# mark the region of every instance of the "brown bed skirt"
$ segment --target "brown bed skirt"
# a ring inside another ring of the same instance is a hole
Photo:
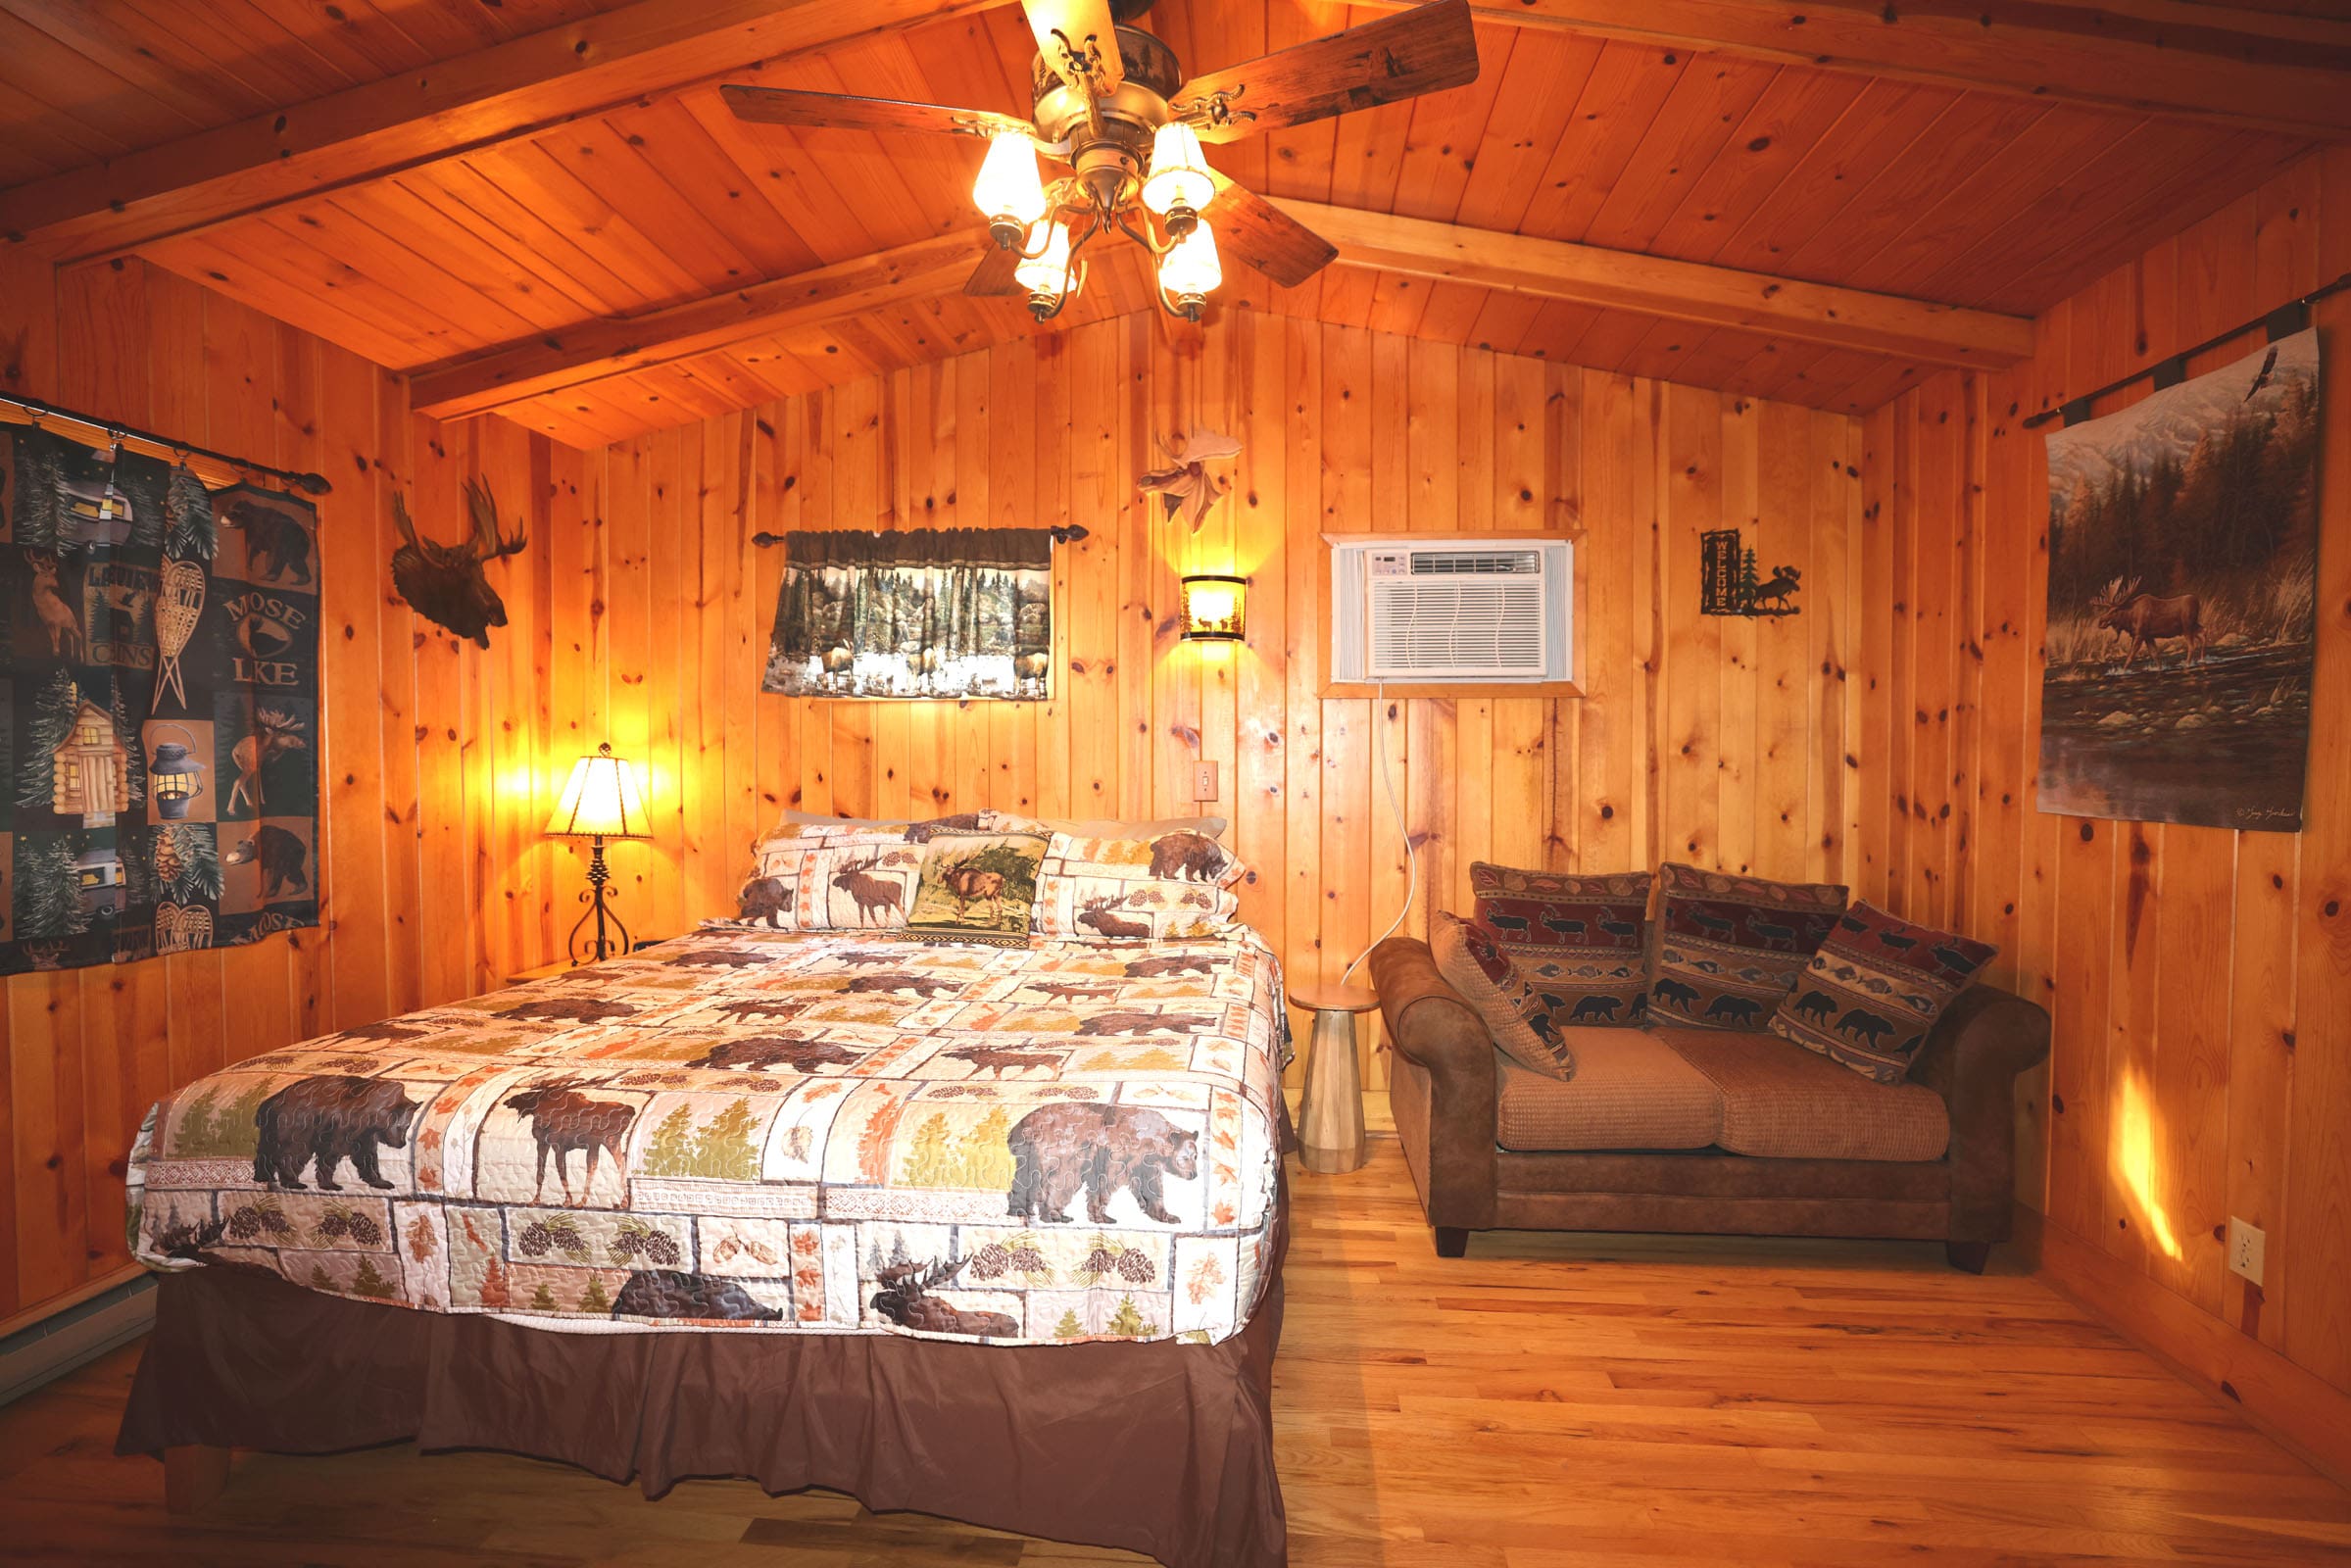
[[[1279,1255],[1254,1314],[1240,1335],[1212,1347],[1166,1342],[1000,1347],[868,1335],[802,1337],[727,1332],[579,1335],[363,1302],[303,1290],[275,1278],[215,1267],[166,1276],[116,1450],[153,1453],[184,1444],[322,1454],[413,1440],[428,1450],[489,1449],[567,1462],[658,1497],[682,1478],[748,1476],[772,1494],[818,1487],[849,1494],[873,1510],[914,1510],[1051,1539],[1142,1551],[1174,1568],[1275,1568],[1287,1562],[1285,1515],[1274,1462],[1270,1387],[1283,1307]],[[1286,1193],[1276,1251],[1289,1240]]]

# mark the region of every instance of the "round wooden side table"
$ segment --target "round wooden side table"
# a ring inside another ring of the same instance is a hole
[[[1314,1012],[1298,1118],[1301,1163],[1308,1171],[1340,1174],[1360,1168],[1368,1158],[1357,1052],[1355,1016],[1378,1007],[1378,996],[1369,990],[1332,985],[1308,985],[1290,989],[1289,1002]]]

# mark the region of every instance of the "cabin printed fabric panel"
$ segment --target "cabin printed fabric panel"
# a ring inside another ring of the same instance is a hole
[[[315,509],[297,498],[246,483],[212,490],[187,467],[25,427],[0,433],[0,973],[61,969],[254,942],[273,932],[318,924],[318,629],[320,576]]]
[[[1907,922],[1861,901],[1844,912],[1772,1020],[1772,1031],[1881,1083],[1901,1083],[1908,1075],[1922,1046],[1945,1007],[1999,952],[1995,946]]]
[[[202,1079],[155,1107],[133,1152],[131,1238],[153,1267],[256,1267],[313,1289],[424,1310],[503,1314],[536,1326],[591,1331],[671,1326],[908,1334],[1040,1345],[1094,1338],[1224,1340],[1247,1321],[1268,1262],[1276,1186],[1283,1026],[1277,959],[1253,933],[1141,947],[1046,941],[1020,949],[775,933],[711,923],[695,935],[606,964],[276,1051]]]
[[[1707,1028],[1757,1030],[1766,1028],[1786,994],[1844,910],[1848,889],[1839,885],[1791,884],[1666,862],[1658,872],[1659,909],[1649,935],[1649,1022]]]
[[[1632,1026],[1641,1022],[1648,986],[1641,937],[1653,880],[1648,873],[1575,875],[1473,862],[1469,870],[1477,924],[1530,984],[1561,1000],[1560,1022],[1598,1026]]]
[[[1041,936],[1144,941],[1200,938],[1237,928],[1238,898],[1232,890],[1249,874],[1245,864],[1214,838],[1186,829],[1147,838],[1086,838],[1054,831],[1046,852],[1033,929]]]

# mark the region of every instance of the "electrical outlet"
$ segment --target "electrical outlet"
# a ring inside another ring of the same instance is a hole
[[[2228,1223],[2227,1260],[2229,1269],[2258,1286],[2262,1283],[2266,1238],[2262,1230],[2232,1216]]]
[[[1219,764],[1212,760],[1195,763],[1195,802],[1215,802],[1219,797]]]

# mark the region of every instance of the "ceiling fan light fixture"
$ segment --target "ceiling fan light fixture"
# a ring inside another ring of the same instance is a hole
[[[1196,214],[1205,209],[1216,192],[1200,141],[1192,126],[1181,121],[1172,121],[1158,126],[1154,134],[1149,173],[1142,188],[1142,202],[1162,220],[1179,213]]]
[[[1064,300],[1078,291],[1072,269],[1072,249],[1068,224],[1054,219],[1049,226],[1042,221],[1030,229],[1028,242],[1014,270],[1015,282],[1028,293],[1031,310],[1041,321],[1057,313]]]
[[[1035,148],[1026,134],[1004,133],[994,136],[973,188],[973,200],[989,222],[992,236],[1002,248],[1012,249],[1047,212],[1048,200],[1041,180]]]
[[[1207,297],[1222,283],[1222,270],[1211,228],[1205,219],[1196,221],[1188,233],[1176,241],[1159,263],[1158,281],[1164,304],[1175,314],[1197,321]]]

